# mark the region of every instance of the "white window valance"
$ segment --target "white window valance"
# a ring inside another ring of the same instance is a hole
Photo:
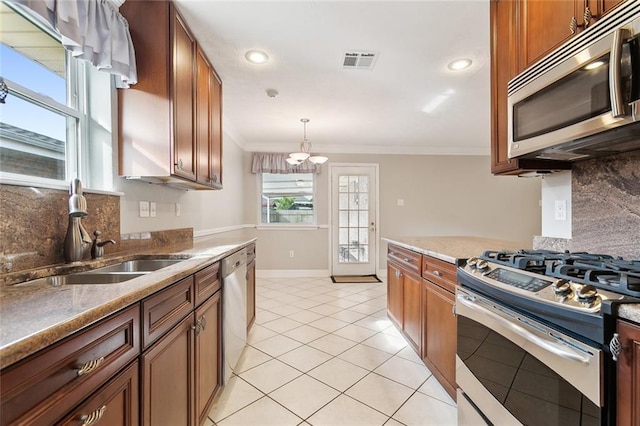
[[[278,153],[253,153],[252,165],[251,172],[255,174],[262,173],[287,174],[304,173],[311,173],[320,174],[320,165],[314,164],[306,161],[298,165],[292,165],[287,162],[288,154]]]
[[[128,22],[114,7],[110,0],[12,0],[15,4],[20,4],[34,12],[61,35],[63,46],[75,57],[89,61],[100,70],[109,72],[119,77],[118,87],[126,87],[137,82],[137,76],[135,60],[135,53],[129,30]]]

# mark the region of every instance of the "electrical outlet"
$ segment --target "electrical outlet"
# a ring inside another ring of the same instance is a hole
[[[401,206],[401,207],[405,205],[404,203],[404,199],[397,199],[397,206]]]
[[[289,257],[292,258],[293,258],[295,253],[293,252],[295,251],[291,250],[289,252]]]
[[[149,201],[140,201],[139,204],[139,217],[144,218],[150,217],[149,216],[149,209],[150,209],[149,205]]]
[[[567,219],[567,201],[565,200],[556,200],[555,203],[555,212],[554,216],[556,221],[566,221]]]
[[[150,210],[149,208],[150,217],[156,217],[156,202],[150,202]]]
[[[179,203],[175,203],[175,213],[176,217],[179,217],[181,214],[181,205]]]

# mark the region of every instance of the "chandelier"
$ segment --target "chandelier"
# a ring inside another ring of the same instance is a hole
[[[300,145],[300,151],[289,154],[289,158],[286,159],[287,162],[292,165],[297,165],[302,164],[305,160],[315,164],[321,164],[325,163],[329,159],[326,156],[314,155],[311,154],[311,150],[312,144],[307,140],[306,131],[306,125],[310,120],[307,118],[303,118],[299,120],[304,124],[304,137],[302,142]]]

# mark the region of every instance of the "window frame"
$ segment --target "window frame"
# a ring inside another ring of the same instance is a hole
[[[318,229],[318,207],[316,202],[317,198],[317,173],[308,173],[312,176],[313,186],[312,194],[314,207],[313,208],[313,218],[312,223],[307,223],[303,224],[299,223],[266,223],[262,222],[262,203],[264,179],[265,173],[257,173],[256,183],[257,191],[257,229],[272,229],[283,230],[292,229],[296,230],[301,229]],[[283,175],[295,175],[298,173],[286,173]]]
[[[67,96],[67,104],[63,104],[47,96],[34,91],[20,84],[3,77],[10,94],[24,101],[65,117],[69,119],[75,119],[75,129],[67,129],[67,139],[65,143],[65,179],[56,179],[2,171],[0,170],[0,184],[29,185],[51,188],[68,188],[69,181],[75,177],[81,178],[87,189],[91,187],[91,174],[88,168],[88,161],[82,157],[89,151],[88,143],[90,143],[88,119],[89,100],[87,75],[89,63],[75,58],[70,52],[65,49],[65,81]],[[45,34],[51,37],[61,44],[63,49],[61,36],[54,30],[44,23],[34,14],[27,9],[18,5],[2,1],[5,5],[28,21]],[[111,192],[105,188],[94,188],[101,192]]]

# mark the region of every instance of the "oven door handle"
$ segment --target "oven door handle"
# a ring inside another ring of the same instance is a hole
[[[477,311],[489,316],[510,330],[534,344],[562,358],[587,364],[591,361],[589,358],[576,353],[567,351],[562,346],[544,339],[532,333],[519,325],[508,320],[496,313],[476,303],[473,298],[463,294],[457,294],[457,300],[469,308]]]

